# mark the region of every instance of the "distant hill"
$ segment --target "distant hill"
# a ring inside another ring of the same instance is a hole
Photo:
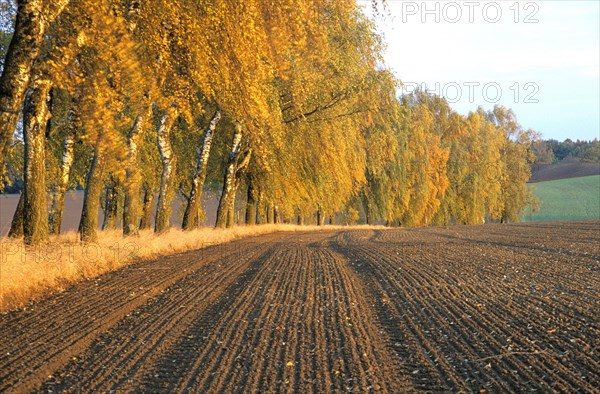
[[[589,176],[540,182],[527,185],[541,202],[541,207],[539,211],[534,213],[528,212],[524,214],[524,220],[529,221],[545,221],[564,220],[587,219],[600,219],[600,175]]]
[[[534,164],[532,167],[532,175],[528,183],[533,183],[570,178],[600,175],[600,163],[587,163],[572,159],[566,159],[558,163],[552,164]]]
[[[535,164],[532,165],[532,176],[529,182],[533,183],[563,179],[596,175],[600,175],[600,141],[596,139],[589,141],[575,140],[567,139],[562,142],[553,139],[549,140],[541,140],[535,141],[532,145],[532,149],[535,156]]]

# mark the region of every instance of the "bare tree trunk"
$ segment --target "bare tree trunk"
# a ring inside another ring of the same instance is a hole
[[[100,203],[100,196],[102,191],[104,168],[104,161],[100,151],[101,137],[99,137],[95,147],[94,154],[91,165],[86,178],[86,186],[84,194],[84,200],[82,213],[79,226],[79,232],[81,241],[86,242],[97,242],[98,210]]]
[[[319,226],[324,226],[325,216],[320,206],[317,210],[317,225]]]
[[[256,191],[254,187],[253,178],[251,174],[248,178],[247,202],[246,207],[245,221],[246,225],[253,225],[257,224],[256,215],[257,210],[256,197]]]
[[[297,224],[302,226],[303,224],[304,226],[304,218],[301,211],[298,213],[297,220]]]
[[[151,229],[151,224],[153,207],[154,199],[154,190],[148,187],[145,187],[144,190],[143,206],[142,213],[142,217],[140,223],[140,229]]]
[[[229,207],[227,213],[227,218],[226,227],[229,228],[233,228],[236,223],[236,216],[237,216],[235,210],[235,206],[238,188],[239,187],[239,183],[236,178],[236,182],[233,191],[233,196],[229,201]]]
[[[229,201],[229,207],[227,217],[227,228],[232,228],[235,223],[242,224],[242,218],[240,213],[236,214],[235,209],[235,205],[237,193],[243,176],[246,168],[247,167],[251,157],[252,151],[248,149],[245,153],[244,159],[236,166],[235,185],[232,193],[232,197]]]
[[[20,111],[23,104],[26,92],[29,87],[33,63],[38,58],[46,29],[62,11],[70,0],[56,0],[49,2],[42,0],[18,1],[18,9],[15,28],[7,53],[3,71],[0,77],[0,166],[3,166],[19,116]]]
[[[182,225],[183,230],[189,230],[197,228],[199,224],[199,213],[201,200],[203,189],[207,174],[209,156],[215,129],[221,118],[221,111],[217,110],[210,122],[206,130],[202,146],[197,152],[196,163],[192,181],[192,187],[184,215]]]
[[[277,224],[281,223],[281,216],[279,210],[277,206],[274,206],[273,211],[273,220],[275,224]]]
[[[23,210],[24,214],[23,224],[24,238],[26,244],[36,244],[48,240],[48,215],[46,201],[47,196],[45,174],[45,139],[46,129],[50,115],[48,108],[48,100],[51,84],[49,80],[41,80],[36,82],[35,87],[27,94],[24,107],[23,129],[25,145],[24,178],[24,190],[25,198]]]
[[[139,227],[141,210],[140,201],[140,195],[142,178],[138,159],[139,147],[144,124],[147,118],[150,114],[150,105],[148,108],[144,108],[140,114],[136,118],[127,138],[128,152],[126,167],[126,177],[124,185],[124,194],[125,196],[123,214],[123,232],[124,236],[135,236],[139,234]]]
[[[370,206],[368,197],[364,191],[363,191],[362,195],[363,199],[363,205],[365,212],[366,222],[367,226],[372,224],[372,219]]]
[[[229,156],[227,167],[224,179],[223,189],[217,211],[216,228],[223,228],[227,227],[229,210],[230,210],[232,203],[235,199],[235,191],[236,181],[237,163],[240,155],[242,136],[242,127],[240,123],[236,121],[231,150]]]
[[[266,209],[267,223],[269,224],[273,224],[274,222],[274,210],[270,203],[266,205]]]
[[[10,229],[7,237],[14,238],[21,238],[23,235],[24,204],[25,199],[24,190],[20,195],[16,209],[12,220]]]
[[[256,205],[257,205],[256,216],[256,224],[263,224],[265,215],[264,210],[263,197],[263,193],[259,191],[258,194],[258,199]]]
[[[60,234],[64,205],[65,194],[69,184],[69,178],[74,159],[74,150],[76,133],[79,124],[75,110],[75,108],[72,108],[69,115],[70,119],[69,123],[69,127],[66,134],[63,149],[62,161],[61,166],[58,184],[55,186],[52,197],[52,204],[49,216],[49,230],[50,234],[56,235]]]
[[[170,139],[171,131],[173,125],[178,115],[177,109],[172,105],[162,117],[160,123],[158,130],[158,136],[157,140],[162,163],[162,172],[155,224],[155,233],[162,233],[168,231],[170,227],[171,206],[173,191],[173,177],[175,170],[176,161],[173,152]]]
[[[226,228],[231,228],[234,226],[235,222],[235,216],[234,218],[235,212],[235,204],[231,204],[230,202],[230,205],[227,211],[226,224]],[[231,200],[234,201],[234,199]]]
[[[119,180],[117,179],[111,174],[109,177],[110,180],[106,190],[104,212],[104,218],[102,228],[104,230],[113,230],[117,228],[118,205],[120,196],[120,189]]]
[[[329,225],[334,225],[335,223],[335,214],[331,214],[333,215],[330,215],[329,220]]]
[[[245,154],[244,158],[236,167],[235,183],[233,191],[233,197],[229,201],[229,207],[227,217],[227,228],[232,228],[235,223],[241,224],[242,220],[241,216],[238,212],[237,219],[236,218],[235,205],[237,193],[243,176],[250,160],[252,152],[251,150],[247,150]]]

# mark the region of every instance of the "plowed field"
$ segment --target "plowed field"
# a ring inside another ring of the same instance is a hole
[[[600,392],[600,297],[600,221],[584,221],[519,225],[379,230],[358,230],[271,234],[137,264],[75,286],[21,310],[0,316],[0,392],[193,392],[210,393],[261,392],[522,392],[527,391]]]

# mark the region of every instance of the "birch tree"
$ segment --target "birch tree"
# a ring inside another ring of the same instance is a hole
[[[155,229],[155,233],[162,233],[169,230],[171,223],[171,204],[174,192],[173,187],[174,176],[176,161],[170,139],[172,127],[178,115],[178,109],[172,106],[162,115],[158,129],[157,138],[157,143],[159,150],[162,163],[162,173],[161,177],[156,216]]]
[[[2,74],[0,78],[0,161],[3,165],[16,126],[26,93],[30,83],[33,65],[40,53],[45,34],[49,26],[68,4],[70,0],[59,0],[48,2],[41,0],[18,0],[18,5],[15,29],[3,65]]]
[[[219,202],[217,211],[216,228],[232,227],[232,211],[235,201],[235,196],[237,189],[237,175],[242,167],[240,164],[240,158],[243,154],[242,149],[243,128],[241,122],[236,122],[229,156],[223,183],[223,190]],[[243,159],[241,163],[245,163]]]
[[[192,177],[192,185],[189,198],[183,218],[182,227],[185,230],[190,230],[198,227],[199,223],[199,213],[202,194],[208,170],[208,162],[213,139],[216,128],[222,116],[221,112],[218,108],[210,121],[205,131],[202,145],[198,150],[196,157],[196,163]]]

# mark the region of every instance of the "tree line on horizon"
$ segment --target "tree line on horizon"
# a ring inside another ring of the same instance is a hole
[[[555,139],[541,140],[541,139],[534,141],[532,145],[535,156],[535,164],[554,164],[562,161],[566,159],[577,160],[586,163],[596,163],[600,162],[600,141],[596,138],[592,140],[576,140],[566,139],[562,142]]]
[[[355,223],[362,211],[368,224],[381,220],[389,225],[472,224],[486,221],[515,222],[525,207],[535,201],[526,188],[536,132],[522,129],[511,110],[497,105],[490,112],[479,108],[465,116],[455,113],[443,98],[420,91],[398,97],[400,83],[382,62],[383,42],[354,0],[280,0],[276,7],[268,0],[229,1],[163,0],[86,0],[24,1],[0,0],[2,11],[0,46],[0,161],[3,165],[1,188],[18,179],[24,185],[10,231],[11,237],[23,237],[26,244],[37,244],[60,232],[66,190],[83,187],[84,202],[78,231],[83,242],[96,241],[100,205],[105,212],[103,229],[115,229],[120,215],[124,236],[134,236],[154,223],[154,231],[159,234],[171,228],[171,202],[176,198],[184,199],[183,230],[197,229],[203,217],[200,201],[204,188],[220,191],[216,228],[233,227],[236,204],[243,204],[245,224],[289,222],[322,224],[340,215]]]

